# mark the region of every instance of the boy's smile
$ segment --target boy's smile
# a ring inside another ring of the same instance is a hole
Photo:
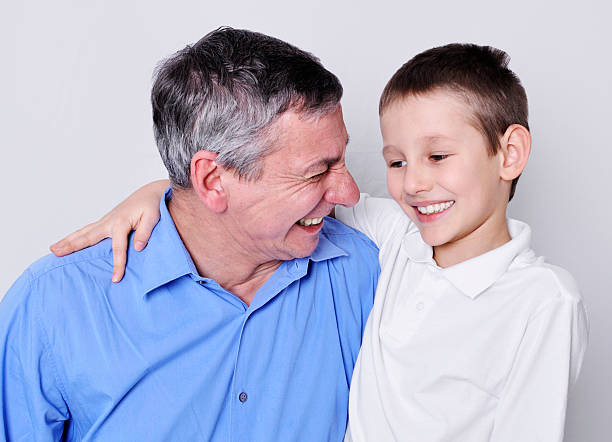
[[[506,225],[505,214],[510,184],[500,177],[503,158],[501,153],[490,156],[486,139],[473,122],[473,111],[455,93],[445,90],[436,90],[419,96],[407,96],[388,106],[381,115],[381,128],[384,144],[383,153],[387,166],[387,182],[390,194],[418,227],[425,242],[434,247],[434,253],[439,265],[444,266],[478,255],[501,245],[510,239]]]

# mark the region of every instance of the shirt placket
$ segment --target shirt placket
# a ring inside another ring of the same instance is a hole
[[[262,287],[263,292],[257,294],[252,303],[250,308],[246,311],[236,352],[233,381],[229,399],[230,407],[230,441],[237,441],[244,440],[241,435],[248,434],[253,423],[257,418],[257,404],[262,402],[262,398],[258,397],[264,390],[253,383],[250,376],[248,363],[243,361],[248,359],[248,353],[255,351],[266,351],[262,349],[246,348],[245,340],[246,334],[256,332],[256,328],[247,326],[254,315],[266,313],[257,311],[262,308],[276,296],[282,296],[282,292],[293,282],[306,274],[308,265],[308,259],[302,259],[283,263],[284,271],[273,280],[271,284]],[[253,340],[249,339],[249,346],[253,346]],[[263,297],[264,301],[259,302],[259,296]],[[261,355],[264,361],[265,356]]]
[[[419,279],[420,282],[414,291],[409,297],[404,308],[405,321],[402,322],[406,325],[406,339],[410,339],[419,332],[425,318],[431,311],[435,303],[439,297],[440,287],[440,280],[436,268],[430,265],[423,265]]]

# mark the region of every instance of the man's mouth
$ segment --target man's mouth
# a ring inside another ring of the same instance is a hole
[[[303,218],[301,219],[296,223],[302,226],[307,226],[316,225],[320,224],[323,220],[322,216],[321,218]]]
[[[417,206],[416,208],[418,212],[425,215],[429,215],[439,213],[444,211],[451,207],[455,202],[451,200],[445,202],[432,204],[425,206]]]

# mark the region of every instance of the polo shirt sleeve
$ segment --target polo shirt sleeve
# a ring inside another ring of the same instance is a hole
[[[387,241],[392,238],[394,233],[397,234],[399,226],[402,232],[406,228],[402,225],[410,223],[409,219],[400,207],[392,199],[372,197],[366,193],[362,193],[359,202],[354,206],[349,208],[342,206],[336,206],[335,215],[338,220],[349,226],[359,230],[367,236],[380,248]]]
[[[561,294],[547,302],[533,315],[524,332],[520,347],[498,405],[491,442],[542,441],[563,441],[568,390],[578,377],[588,339],[588,323],[585,308],[579,295],[568,296]]]
[[[56,441],[61,439],[65,422],[69,416],[68,409],[58,385],[53,357],[43,328],[36,296],[33,292],[29,275],[27,270],[12,286],[0,303],[0,395],[2,406],[0,417],[0,438],[11,441]]]

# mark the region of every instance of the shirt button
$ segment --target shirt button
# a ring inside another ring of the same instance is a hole
[[[416,305],[416,309],[419,311],[422,311],[423,310],[425,306],[423,302],[418,302]]]
[[[238,397],[239,401],[243,403],[247,401],[248,397],[248,396],[245,392],[241,392]]]

